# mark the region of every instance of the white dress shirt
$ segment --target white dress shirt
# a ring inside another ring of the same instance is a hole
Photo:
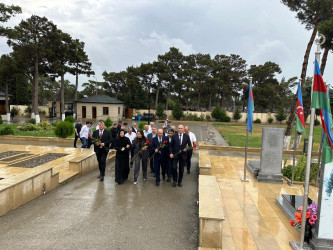
[[[89,128],[87,125],[84,125],[81,130],[80,133],[80,137],[83,138],[83,137],[88,138]]]
[[[136,133],[132,132],[131,134],[127,133],[126,132],[125,137],[129,138],[132,145],[133,140],[136,138]]]
[[[196,144],[196,138],[195,134],[190,131],[188,135],[189,135],[191,143],[192,148],[193,146],[194,141]]]

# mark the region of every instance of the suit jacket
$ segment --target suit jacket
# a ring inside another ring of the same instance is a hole
[[[165,152],[166,147],[170,146],[168,144],[167,142],[161,150],[160,148],[160,152],[155,154],[154,157],[154,159],[159,160],[164,159],[165,154],[164,150]],[[152,139],[152,143],[151,148],[152,146],[152,150],[151,154],[152,154],[156,151],[155,150],[159,148],[160,144],[158,138],[158,136],[157,136]],[[165,138],[167,137],[162,137],[162,144],[164,141],[168,141],[169,140]]]
[[[153,136],[152,132],[151,134],[150,132],[147,136],[147,139],[151,142],[152,142]],[[153,152],[152,146],[151,144],[148,148],[150,155],[154,154],[153,153],[152,150]],[[155,137],[157,137],[157,133],[156,132]]]
[[[132,125],[132,132],[137,133],[138,129],[133,127]]]
[[[101,150],[105,150],[107,152],[109,151],[109,147],[112,139],[110,131],[106,129],[104,129],[103,132],[102,139],[101,137],[101,142],[105,144],[104,147],[100,148],[100,146],[98,146],[94,145],[94,152],[98,153]],[[93,137],[96,138],[100,138],[99,131],[100,130],[95,130],[93,133]]]
[[[175,156],[175,159],[179,159],[180,157],[184,160],[186,159],[187,153],[188,152],[183,152],[186,146],[191,146],[191,143],[189,135],[184,132],[183,131],[182,138],[182,144],[180,145],[179,139],[179,135],[178,133],[173,135],[172,138],[171,143],[169,146],[170,154],[174,154],[179,152],[182,151],[181,153]]]

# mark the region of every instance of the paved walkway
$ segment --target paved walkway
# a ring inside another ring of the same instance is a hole
[[[140,178],[137,185],[132,184],[133,169],[131,169],[130,180],[122,185],[115,185],[114,178],[114,164],[110,163],[107,167],[106,177],[103,183],[97,180],[98,170],[93,172],[61,187],[5,215],[0,218],[0,243],[1,249],[145,249],[169,249],[198,249],[198,208],[197,204],[198,196],[198,160],[196,154],[192,159],[193,169],[190,175],[185,174],[182,188],[178,187],[173,188],[171,182],[162,182],[158,188],[154,184],[154,179],[150,173],[146,182]],[[192,123],[189,128],[196,134],[198,140],[205,140],[208,131],[212,131],[212,127],[202,128],[200,123]]]

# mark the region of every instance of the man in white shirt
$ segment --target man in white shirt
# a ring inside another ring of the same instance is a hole
[[[131,146],[132,144],[133,142],[136,137],[136,133],[132,132],[132,128],[129,128],[127,134],[126,132],[125,137],[129,138],[129,139],[131,143]],[[134,155],[134,147],[132,145],[131,147],[131,160]],[[133,162],[130,163],[131,167],[133,166]]]
[[[149,133],[148,129],[148,125],[144,125],[144,131],[143,129],[144,135],[146,137],[146,139]]]
[[[187,151],[186,165],[187,169],[187,174],[190,174],[191,163],[192,153],[195,154],[196,150],[196,137],[194,133],[190,132],[189,127],[187,126],[185,126],[184,131],[185,129],[185,133],[187,133],[189,135],[191,143],[191,146],[194,148]]]
[[[86,148],[87,146],[88,140],[88,136],[90,132],[90,127],[92,123],[91,123],[87,121],[86,123],[87,124],[83,126],[80,132],[80,137],[82,141],[82,145],[81,148]]]
[[[152,129],[154,126],[154,122],[150,122],[150,125],[148,127],[148,133],[152,133]]]

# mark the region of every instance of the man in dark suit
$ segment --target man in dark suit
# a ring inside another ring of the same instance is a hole
[[[94,151],[96,155],[98,162],[100,173],[100,175],[96,178],[98,178],[103,182],[104,180],[106,164],[106,159],[109,151],[109,147],[112,139],[110,132],[104,128],[104,121],[99,121],[99,130],[95,130],[93,133],[93,137],[101,140],[98,142],[94,143]]]
[[[159,129],[157,133],[157,136],[152,139],[152,148],[154,153],[154,166],[156,181],[156,186],[159,186],[160,180],[160,169],[162,166],[162,170],[163,182],[165,179],[166,170],[165,167],[165,149],[168,145],[168,138],[164,137],[163,134],[163,130]],[[161,144],[162,143],[165,145],[161,148],[159,148]]]
[[[184,170],[184,168],[186,161],[187,154],[186,151],[187,151],[186,146],[191,146],[191,143],[190,138],[188,134],[184,133],[184,126],[179,124],[178,128],[178,132],[176,135],[176,133],[172,136],[171,143],[169,148],[170,152],[170,157],[172,160],[172,166],[173,182],[173,186],[174,188],[177,184],[177,180],[178,182],[178,186],[182,188],[182,182]],[[179,162],[179,176],[177,170],[178,166],[177,166]],[[181,152],[175,156],[173,155],[177,153]]]
[[[132,128],[132,132],[137,133],[138,130],[137,125],[136,123],[133,123]]]
[[[164,139],[162,140],[168,141],[164,148],[164,159],[162,162],[163,165],[164,163],[164,167],[167,177],[167,182],[170,182],[171,178],[172,160],[170,157],[170,152],[169,147],[171,143],[171,139],[174,133],[174,132],[171,128],[168,132],[168,136]],[[162,170],[162,175],[164,178],[163,172]],[[163,167],[162,168],[163,170]]]
[[[152,139],[157,136],[156,129],[157,128],[153,126],[152,129],[152,133],[150,133],[147,135],[147,139],[151,142],[152,142]],[[150,165],[151,173],[154,173],[154,166],[153,159],[150,159]],[[151,156],[153,153],[152,146],[149,146],[148,149],[150,153]]]

